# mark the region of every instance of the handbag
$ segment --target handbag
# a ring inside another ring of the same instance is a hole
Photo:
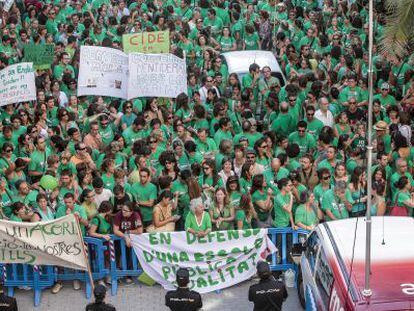
[[[407,208],[403,206],[399,206],[398,204],[398,200],[399,192],[397,195],[393,206],[391,206],[390,211],[390,216],[408,216],[408,210]]]

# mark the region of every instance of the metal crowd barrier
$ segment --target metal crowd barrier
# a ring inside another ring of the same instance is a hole
[[[143,271],[140,265],[132,247],[128,248],[123,239],[112,235],[110,241],[85,236],[84,240],[87,245],[88,253],[92,274],[93,280],[99,280],[110,277],[112,295],[116,295],[118,287],[118,280],[124,277],[138,277]],[[0,264],[0,268],[1,278],[9,296],[13,296],[16,288],[21,287],[29,288],[34,290],[34,305],[37,306],[40,304],[42,290],[52,287],[56,281],[67,281],[78,280],[85,283],[85,291],[87,299],[90,299],[92,292],[87,272],[64,268],[60,268],[52,266],[34,266],[23,264]],[[278,247],[279,252],[271,255],[271,271],[284,271],[288,269],[292,269],[297,272],[297,267],[290,259],[290,248],[293,244],[298,242],[301,237],[305,238],[308,232],[304,230],[293,230],[290,228],[269,228],[269,235],[274,244]]]

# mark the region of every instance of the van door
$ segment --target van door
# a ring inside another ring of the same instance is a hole
[[[317,288],[317,291],[321,300],[322,304],[328,308],[330,300],[331,293],[333,286],[334,282],[334,278],[332,270],[326,256],[323,246],[321,246],[319,250],[319,254],[318,258],[314,276],[315,284]]]

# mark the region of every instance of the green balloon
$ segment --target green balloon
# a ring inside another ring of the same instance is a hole
[[[44,175],[40,180],[40,186],[45,190],[53,190],[58,186],[58,182],[56,178],[50,175]]]

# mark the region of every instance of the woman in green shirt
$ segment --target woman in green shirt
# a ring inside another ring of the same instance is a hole
[[[249,195],[242,195],[240,201],[239,207],[236,211],[236,217],[235,215],[236,223],[236,228],[239,230],[248,229],[252,229],[252,220],[255,219],[257,220],[257,214],[254,208]]]
[[[212,225],[209,213],[205,212],[203,202],[201,198],[195,198],[190,203],[190,208],[191,212],[187,216],[185,222],[185,229],[186,231],[195,235],[199,237],[203,237],[207,235],[212,229]]]
[[[306,191],[301,194],[300,200],[301,204],[297,208],[295,214],[295,222],[296,226],[306,230],[311,230],[319,223],[319,219],[322,219],[323,215],[321,210],[319,209],[318,204],[313,193],[310,191]]]
[[[266,189],[267,185],[263,174],[253,176],[252,187],[250,193],[252,197],[253,206],[257,213],[258,218],[257,225],[258,228],[267,228],[272,226],[271,210],[273,209],[273,192],[271,188]]]
[[[218,43],[219,43],[221,47],[221,51],[224,52],[233,51],[237,50],[237,46],[236,41],[231,35],[230,28],[228,27],[224,27],[222,31],[222,35],[218,37]]]
[[[409,215],[413,215],[414,203],[414,198],[413,193],[410,193],[411,187],[410,181],[409,181],[408,177],[404,176],[403,176],[395,183],[395,187],[399,190],[396,194],[394,204],[392,205],[402,207],[407,209]]]
[[[239,179],[237,175],[233,175],[228,178],[226,184],[226,188],[230,203],[231,206],[237,210],[239,206],[241,196]]]
[[[53,210],[48,206],[48,200],[46,195],[42,193],[39,193],[36,198],[36,200],[38,207],[35,211],[33,216],[31,222],[46,221],[50,221],[55,219],[55,214]]]
[[[98,210],[98,214],[95,215],[90,222],[90,226],[88,232],[89,236],[97,238],[102,238],[109,242],[110,238],[110,234],[112,233],[112,228],[111,224],[109,220],[109,216],[112,210],[112,204],[108,201],[103,201],[100,206]]]
[[[229,199],[226,192],[224,188],[221,187],[216,190],[214,194],[213,203],[209,211],[211,221],[214,226],[214,231],[225,230],[230,230],[234,229],[235,210],[233,206],[229,204]]]
[[[16,202],[12,204],[12,214],[10,218],[10,221],[19,222],[23,222],[23,219],[27,217],[28,213],[27,215],[26,207],[23,203],[19,202]]]

